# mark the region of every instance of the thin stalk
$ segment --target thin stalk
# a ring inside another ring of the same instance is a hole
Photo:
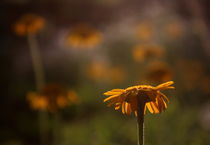
[[[60,123],[60,118],[59,113],[57,110],[53,115],[53,145],[58,145],[59,144],[60,136],[60,130],[59,132],[60,125],[59,127]]]
[[[48,140],[47,137],[48,139],[47,133],[48,119],[48,115],[46,111],[39,111],[39,124],[40,138],[41,145],[47,145],[48,141]]]
[[[144,98],[142,96],[138,96],[138,103],[137,107],[138,105],[137,114],[137,133],[138,141],[138,145],[144,145],[144,111],[145,101],[142,99],[140,98]]]
[[[36,85],[37,91],[41,91],[45,84],[44,72],[42,64],[41,57],[38,47],[38,43],[37,42],[34,34],[28,34],[28,42],[31,55],[32,60],[32,64],[35,76]],[[40,137],[40,141],[42,145],[46,145],[47,143],[47,132],[46,134],[47,129],[48,119],[47,112],[41,110],[39,113],[39,119]]]
[[[38,44],[36,40],[35,35],[31,34],[28,34],[28,41],[31,55],[33,68],[34,70],[36,85],[38,91],[40,91],[43,87],[45,84],[44,72],[42,64],[41,57],[38,47]]]

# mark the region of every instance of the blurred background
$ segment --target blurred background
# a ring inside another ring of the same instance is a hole
[[[0,145],[133,145],[137,145],[136,128],[136,119],[134,115],[128,116],[124,115],[120,112],[106,106],[103,102],[103,93],[114,88],[126,88],[134,85],[143,84],[156,85],[171,80],[175,82],[175,90],[163,92],[169,97],[170,102],[166,111],[158,115],[153,115],[149,113],[145,116],[145,145],[209,145],[210,137],[210,42],[209,16],[210,2],[206,0],[154,0],[150,1],[142,0],[58,0],[0,0],[0,42],[1,46],[0,61],[1,98],[0,141]]]

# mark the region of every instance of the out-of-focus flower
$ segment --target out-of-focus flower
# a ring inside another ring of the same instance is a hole
[[[90,64],[87,69],[87,73],[89,78],[96,81],[99,80],[105,80],[107,79],[108,71],[109,68],[106,63],[98,62],[94,62]]]
[[[143,62],[145,59],[158,58],[162,57],[164,54],[164,49],[159,45],[151,45],[147,44],[149,45],[138,45],[135,47],[134,47],[132,52],[133,58],[136,62]]]
[[[48,102],[46,97],[40,96],[33,92],[29,92],[31,93],[28,93],[27,98],[30,103],[31,108],[35,110],[47,110]]]
[[[170,23],[166,25],[165,26],[164,30],[167,36],[171,37],[169,38],[174,38],[175,39],[181,37],[183,34],[183,25],[179,22],[175,22],[177,21]]]
[[[14,27],[14,31],[15,29],[16,34],[22,36],[30,34],[34,34],[41,30],[45,26],[45,22],[44,18],[41,17],[33,14],[27,14],[23,16],[15,23]]]
[[[137,26],[137,30],[136,31],[138,40],[139,39],[145,41],[151,40],[154,34],[154,30],[153,25],[149,22],[145,22],[147,21],[143,22]]]
[[[72,90],[69,91],[56,84],[48,84],[50,85],[46,85],[41,92],[32,92],[27,95],[27,98],[29,102],[32,109],[39,110],[49,110],[50,112],[54,112],[58,110],[59,108],[63,108],[71,104],[75,104],[78,103],[78,97],[76,93]]]
[[[103,62],[92,62],[87,68],[87,74],[90,79],[95,81],[98,82],[102,82],[114,84],[122,83],[125,79],[126,78],[125,71],[122,67],[109,66],[107,63]]]
[[[79,48],[83,49],[85,48],[87,49],[94,48],[101,43],[102,39],[102,33],[89,25],[85,24],[80,24],[72,28],[66,39],[66,44],[74,48]]]
[[[104,99],[104,103],[105,102],[109,101],[108,106],[114,105],[116,111],[117,110],[121,108],[122,108],[122,113],[130,115],[133,111],[137,117],[137,112],[139,100],[143,101],[145,106],[143,106],[144,108],[144,113],[146,113],[146,109],[147,109],[152,113],[160,113],[167,108],[167,106],[166,102],[168,102],[168,98],[162,93],[160,92],[161,90],[170,89],[175,89],[173,88],[175,87],[171,86],[174,82],[172,81],[170,81],[159,85],[155,87],[148,85],[142,85],[134,86],[124,89],[114,89],[110,91],[104,93],[104,95],[109,96],[108,98]]]
[[[154,62],[150,64],[147,69],[146,78],[151,81],[158,82],[163,82],[171,80],[173,75],[172,76],[172,72],[171,70],[167,64],[163,62]]]
[[[114,67],[109,69],[109,73],[108,73],[110,81],[114,84],[118,84],[123,82],[124,81],[126,77],[125,70],[123,68],[119,67]]]

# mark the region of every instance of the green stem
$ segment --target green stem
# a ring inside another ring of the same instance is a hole
[[[42,64],[41,57],[38,47],[38,44],[36,40],[35,35],[31,34],[28,34],[28,40],[30,51],[31,54],[33,67],[35,75],[36,85],[38,91],[42,91],[41,90],[45,84],[44,72]]]
[[[60,136],[60,130],[59,132],[60,125],[59,127],[60,119],[59,113],[57,110],[54,114],[54,116],[53,120],[54,118],[53,123],[53,145],[58,145],[59,144]]]
[[[137,135],[138,139],[138,145],[144,145],[144,111],[145,101],[142,99],[140,98],[144,98],[142,96],[138,96],[138,105],[136,106],[138,106],[137,110],[138,108],[137,113],[137,125],[138,131],[137,129],[138,133],[137,131],[138,137]]]
[[[48,140],[46,139],[48,138],[47,135],[47,130],[48,120],[48,116],[46,111],[39,111],[39,121],[40,135],[40,141],[42,145],[47,145]]]
[[[36,85],[37,91],[40,92],[43,88],[45,84],[44,72],[42,64],[41,57],[38,47],[38,43],[37,42],[34,34],[28,34],[28,42],[30,50],[32,61],[32,65],[34,70]],[[48,119],[47,112],[41,110],[39,113],[39,120],[40,136],[40,140],[42,145],[46,145],[47,143],[47,129]]]

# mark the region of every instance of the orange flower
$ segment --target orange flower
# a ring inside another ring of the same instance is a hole
[[[27,97],[27,98],[30,103],[31,108],[35,110],[47,110],[48,102],[46,98],[41,96],[39,96],[35,93],[29,93]]]
[[[94,28],[88,25],[84,24],[80,24],[80,25],[75,26],[71,31],[67,37],[66,41],[68,45],[73,47],[74,48],[93,48],[101,43],[102,39],[102,35],[101,32],[100,32]]]
[[[45,25],[45,21],[42,17],[32,14],[29,14],[22,16],[16,23],[14,27],[16,34],[22,36],[30,34],[34,34],[41,30],[44,26]]]
[[[168,65],[162,62],[155,62],[151,64],[150,64],[147,69],[148,70],[146,76],[149,80],[156,82],[163,82],[168,81],[172,79],[172,72]]]
[[[132,52],[133,58],[136,62],[141,62],[145,60],[145,59],[156,58],[162,57],[164,54],[164,50],[161,46],[157,45],[138,45],[135,47],[134,48]]]
[[[137,26],[137,36],[140,40],[147,41],[151,39],[152,39],[153,33],[154,33],[154,29],[151,23],[145,21],[145,22],[142,23]]]
[[[68,91],[56,84],[52,84],[45,86],[41,92],[37,92],[29,93],[27,96],[27,97],[32,108],[36,110],[49,110],[50,112],[54,112],[58,110],[59,108],[63,108],[69,105],[69,104],[73,104],[78,102],[78,97],[76,93],[72,90]]]
[[[87,69],[87,73],[90,79],[91,77],[91,79],[96,81],[99,80],[107,80],[107,72],[109,71],[107,71],[109,67],[108,67],[106,63],[102,62],[93,62],[93,63],[89,65]]]
[[[116,111],[117,110],[121,108],[122,108],[122,113],[130,115],[133,111],[137,117],[137,108],[139,104],[138,103],[138,97],[141,97],[141,100],[145,102],[144,111],[145,114],[147,109],[152,113],[160,113],[167,108],[167,106],[166,102],[168,102],[169,101],[167,97],[162,93],[160,92],[161,90],[170,89],[175,89],[173,88],[175,87],[171,86],[174,82],[172,81],[170,81],[159,85],[155,87],[147,85],[141,85],[129,87],[125,89],[114,89],[110,91],[104,93],[104,95],[109,96],[111,96],[103,100],[105,102],[109,101],[108,106],[114,105]]]

